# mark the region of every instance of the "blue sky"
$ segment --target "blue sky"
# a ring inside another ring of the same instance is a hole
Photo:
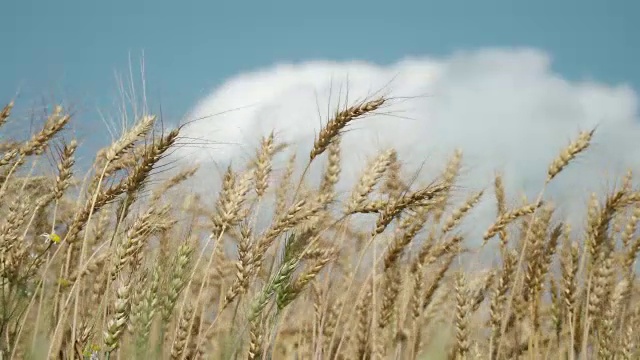
[[[22,94],[19,102],[31,103],[42,98],[64,100],[78,109],[79,120],[89,127],[96,124],[96,110],[107,111],[119,100],[114,72],[127,73],[129,56],[137,63],[144,49],[148,93],[154,105],[162,104],[164,115],[179,118],[201,98],[226,79],[243,72],[283,62],[318,59],[339,60],[359,59],[386,65],[407,56],[448,55],[457,50],[469,50],[490,46],[530,46],[546,50],[553,57],[553,69],[569,79],[591,78],[610,84],[627,83],[640,90],[640,49],[638,45],[640,4],[636,1],[513,1],[499,0],[477,1],[324,1],[320,2],[288,1],[178,1],[144,0],[78,1],[12,0],[2,6],[4,15],[0,25],[3,53],[0,59],[0,99],[10,100],[19,88]]]

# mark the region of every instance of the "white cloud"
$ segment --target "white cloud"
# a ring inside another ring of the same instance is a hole
[[[382,89],[396,99],[384,111],[391,115],[382,114],[355,122],[343,139],[345,158],[342,166],[350,180],[359,174],[367,157],[382,148],[395,147],[409,170],[415,170],[425,161],[424,176],[429,180],[440,171],[455,147],[464,151],[463,185],[468,189],[490,188],[495,171],[504,171],[512,202],[518,201],[522,189],[533,199],[542,187],[548,164],[579,131],[598,126],[593,146],[557,179],[548,191],[557,201],[561,213],[572,216],[581,215],[589,191],[603,191],[628,168],[639,169],[640,159],[640,124],[637,111],[637,95],[628,86],[612,86],[598,83],[570,81],[551,71],[551,58],[542,51],[527,49],[486,49],[472,52],[457,53],[445,58],[422,57],[406,59],[385,67],[360,61],[347,62],[312,61],[296,64],[279,65],[232,78],[198,103],[185,119],[199,118],[236,108],[246,107],[198,121],[185,128],[184,134],[221,144],[204,148],[186,148],[176,153],[179,159],[188,161],[217,162],[219,167],[203,166],[203,180],[215,189],[220,171],[232,159],[236,165],[251,158],[261,136],[275,129],[279,140],[296,144],[301,160],[306,160],[315,134],[321,127],[317,106],[321,109],[322,123],[326,122],[329,101],[332,114],[339,99],[344,103],[347,85],[350,103]],[[485,206],[484,213],[478,231],[483,231],[493,217],[493,208]]]

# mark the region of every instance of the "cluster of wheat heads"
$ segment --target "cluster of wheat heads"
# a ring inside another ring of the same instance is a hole
[[[227,169],[214,204],[196,196],[172,196],[197,169],[185,168],[160,181],[149,181],[163,158],[181,142],[180,129],[157,133],[154,116],[143,116],[115,142],[97,153],[91,170],[81,182],[73,171],[77,141],[63,141],[61,135],[72,118],[57,106],[36,133],[22,142],[2,138],[0,145],[0,276],[2,281],[0,331],[1,358],[248,359],[361,359],[382,358],[405,359],[539,359],[637,359],[640,312],[635,263],[640,244],[636,228],[640,215],[640,193],[633,188],[631,172],[609,194],[592,196],[583,230],[573,231],[559,219],[550,202],[543,202],[544,188],[536,200],[509,205],[500,175],[495,178],[493,190],[498,211],[494,224],[485,231],[485,244],[496,245],[495,262],[481,271],[468,271],[455,260],[474,253],[459,225],[488,191],[471,192],[461,204],[452,204],[463,155],[455,151],[442,173],[423,187],[410,179],[394,149],[382,151],[368,162],[348,195],[342,197],[335,188],[341,174],[340,138],[347,126],[384,107],[387,98],[382,97],[339,109],[320,132],[309,153],[308,165],[297,180],[294,154],[282,172],[275,172],[273,158],[288,149],[271,134],[263,138],[254,158],[239,170]],[[594,132],[582,132],[548,168],[548,184],[589,145]],[[46,156],[57,160],[53,174],[35,174],[37,160]],[[322,177],[315,182],[306,179],[308,166],[324,158]],[[257,213],[266,206],[273,210],[267,226],[258,226]],[[0,126],[10,119],[12,103],[0,112]],[[359,219],[371,219],[369,227],[357,226]]]

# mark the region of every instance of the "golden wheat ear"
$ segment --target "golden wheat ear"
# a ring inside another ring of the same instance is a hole
[[[326,150],[330,144],[350,122],[362,117],[379,109],[388,99],[381,97],[380,98],[349,107],[342,111],[337,112],[335,116],[322,128],[319,134],[314,141],[314,145],[310,153],[310,161],[312,161]]]

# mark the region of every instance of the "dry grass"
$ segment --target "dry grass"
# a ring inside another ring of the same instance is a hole
[[[489,190],[472,190],[459,205],[451,202],[463,157],[458,150],[442,173],[423,187],[403,175],[407,173],[394,149],[385,150],[363,167],[361,176],[348,196],[338,196],[335,187],[341,175],[340,135],[352,121],[363,121],[388,100],[383,97],[338,110],[318,135],[301,176],[296,180],[293,155],[281,177],[274,176],[273,156],[288,149],[272,133],[264,137],[254,159],[241,170],[226,169],[215,204],[185,196],[184,181],[195,174],[196,168],[185,168],[161,183],[149,181],[165,156],[181,142],[180,128],[158,134],[154,116],[144,116],[110,146],[97,153],[91,172],[82,182],[74,171],[77,142],[61,142],[60,136],[72,118],[57,106],[39,131],[23,142],[4,141],[0,147],[0,275],[2,283],[0,329],[1,358],[248,359],[288,358],[311,359],[638,359],[640,301],[635,262],[640,246],[637,224],[640,218],[640,192],[633,187],[631,172],[609,194],[593,195],[583,230],[572,230],[556,215],[550,201],[542,202],[544,188],[537,200],[510,207],[500,175],[496,175],[494,193],[498,211],[480,249],[469,249],[460,225],[481,199],[488,197]],[[594,131],[579,134],[548,167],[548,183],[589,147]],[[473,259],[484,247],[496,244],[495,265],[472,271],[459,266],[458,258]],[[57,158],[55,176],[34,175],[35,163],[45,155]],[[325,171],[316,188],[306,176],[308,167],[322,161]],[[267,207],[275,214],[266,228],[258,226],[257,213]],[[11,120],[13,102],[0,111],[0,126]],[[357,227],[355,218],[371,218],[370,228]]]

